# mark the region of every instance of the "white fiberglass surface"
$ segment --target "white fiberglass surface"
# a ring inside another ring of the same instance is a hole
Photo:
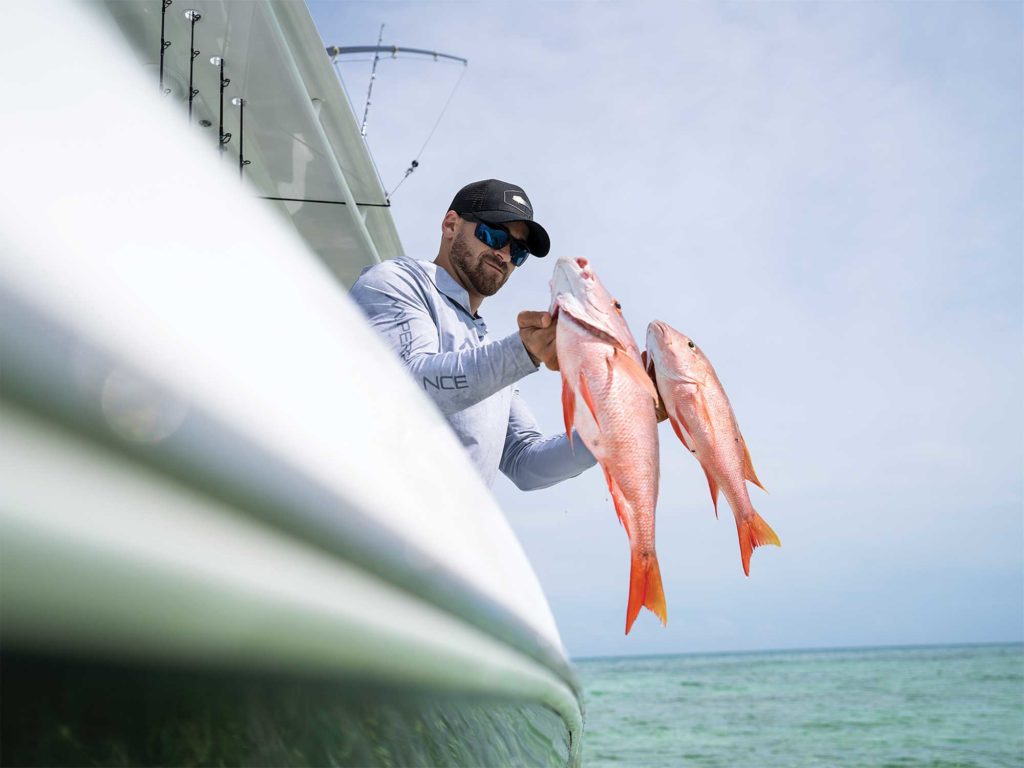
[[[6,179],[0,190],[0,283],[77,333],[165,386],[360,507],[527,621],[551,642],[559,645],[553,619],[535,576],[509,526],[441,416],[415,386],[323,267],[288,228],[216,161],[208,144],[188,129],[177,106],[161,103],[150,81],[137,68],[109,20],[69,1],[12,5],[0,33],[0,61],[6,70],[26,73],[6,83],[0,152]],[[77,50],[73,75],[54,50]]]
[[[578,730],[579,713],[574,694],[548,670],[492,637],[364,571],[286,537],[170,479],[123,462],[113,455],[0,402],[0,484],[5,502],[0,508],[0,591],[4,592],[5,639],[41,650],[88,650],[123,659],[137,657],[243,668],[257,667],[313,673],[322,678],[366,675],[402,686],[527,698],[547,704]]]
[[[229,2],[194,0],[184,7],[173,4],[162,17],[160,3],[108,1],[99,4],[135,50],[135,67],[144,71],[155,89],[159,80],[161,21],[168,45],[163,56],[163,81],[168,101],[177,103],[186,114],[190,77],[194,86],[192,125],[210,149],[216,149],[221,122],[219,70],[210,58],[221,57],[227,84],[224,89],[223,131],[230,136],[219,157],[225,166],[237,173],[239,149],[248,161],[244,173],[262,195],[284,199],[279,204],[303,238],[346,286],[351,284],[364,266],[402,253],[386,208],[382,217],[374,207],[385,204],[384,193],[345,94],[327,58],[323,44],[303,3],[275,0]],[[202,14],[194,29],[185,16],[186,7]],[[241,109],[232,100],[244,97],[244,137],[240,126]],[[200,52],[194,62],[189,55],[192,45]]]

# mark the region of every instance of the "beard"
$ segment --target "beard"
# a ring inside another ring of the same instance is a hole
[[[485,250],[478,257],[474,255],[466,243],[464,233],[460,232],[452,243],[450,258],[452,263],[468,284],[466,288],[471,288],[474,292],[482,296],[490,296],[495,294],[505,282],[509,274],[508,266],[493,258],[489,258]],[[501,270],[500,274],[487,264],[492,264]]]

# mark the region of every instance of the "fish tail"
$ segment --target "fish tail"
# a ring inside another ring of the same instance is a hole
[[[642,607],[646,607],[657,615],[663,625],[667,625],[667,610],[658,561],[655,552],[642,554],[632,550],[631,555],[630,588],[627,609],[626,634],[628,634]]]
[[[745,575],[749,577],[750,560],[753,549],[759,546],[769,544],[777,546],[781,546],[779,538],[765,520],[751,508],[752,516],[746,519],[737,519],[737,525],[742,564]]]

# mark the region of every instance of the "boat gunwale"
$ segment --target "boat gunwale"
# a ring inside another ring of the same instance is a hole
[[[525,621],[411,542],[398,536],[361,509],[274,454],[271,448],[255,444],[194,403],[182,425],[168,439],[143,448],[111,430],[98,404],[76,385],[69,361],[99,369],[122,367],[114,356],[44,315],[0,285],[0,326],[21,331],[0,335],[0,346],[5,362],[3,398],[63,427],[121,458],[170,478],[246,514],[281,533],[351,564],[457,617],[541,664],[569,687],[583,711],[582,688],[567,656]]]

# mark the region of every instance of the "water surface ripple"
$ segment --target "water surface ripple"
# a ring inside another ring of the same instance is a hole
[[[576,663],[585,688],[586,724],[584,743],[584,766],[754,766],[758,768],[812,766],[893,768],[1024,767],[1024,644],[1011,644],[661,656],[580,660]]]

